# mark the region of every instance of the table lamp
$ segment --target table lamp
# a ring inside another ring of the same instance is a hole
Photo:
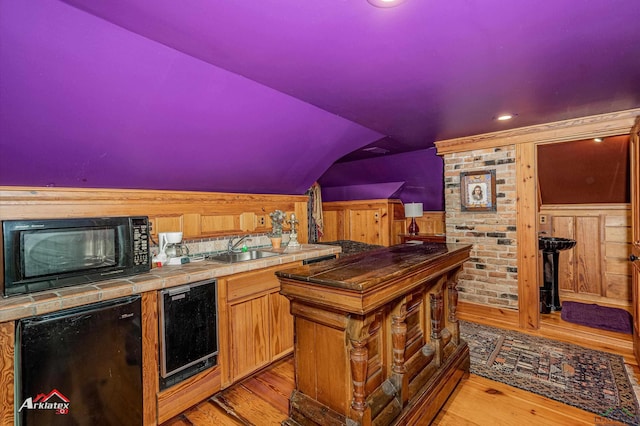
[[[423,203],[406,203],[404,205],[405,213],[405,217],[411,217],[411,222],[408,228],[408,233],[411,235],[417,235],[419,232],[419,228],[415,220],[416,217],[423,217]]]

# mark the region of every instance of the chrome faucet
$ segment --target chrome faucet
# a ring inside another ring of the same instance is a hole
[[[245,236],[241,236],[239,240],[234,244],[233,245],[233,241],[236,237],[233,236],[229,238],[227,249],[227,253],[232,253],[239,245],[239,244],[245,240],[248,241],[246,242],[251,241],[251,239],[247,239],[248,235],[243,235]]]

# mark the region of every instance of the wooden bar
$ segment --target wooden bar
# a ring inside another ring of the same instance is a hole
[[[398,245],[357,255],[276,272],[281,284],[281,293],[290,299],[295,325],[295,388],[290,399],[289,416],[283,425],[386,425],[430,423],[462,378],[468,377],[470,360],[467,343],[460,339],[457,315],[457,277],[469,255],[471,246],[439,243]]]

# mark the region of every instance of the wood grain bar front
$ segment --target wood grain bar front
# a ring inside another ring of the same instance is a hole
[[[293,425],[358,424],[364,426],[382,424],[388,425],[413,424],[418,420],[427,424],[432,420],[461,379],[468,376],[470,359],[467,343],[460,339],[457,315],[457,277],[469,255],[471,246],[439,243],[421,244],[404,244],[347,257],[276,272],[281,284],[281,293],[290,299],[295,328],[294,357],[296,384],[290,399],[289,417],[283,424]]]

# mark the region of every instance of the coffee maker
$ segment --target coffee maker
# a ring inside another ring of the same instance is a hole
[[[179,265],[188,262],[188,249],[186,245],[182,244],[182,240],[183,232],[164,232],[158,234],[159,240],[159,252],[154,261],[158,261],[165,265]]]

